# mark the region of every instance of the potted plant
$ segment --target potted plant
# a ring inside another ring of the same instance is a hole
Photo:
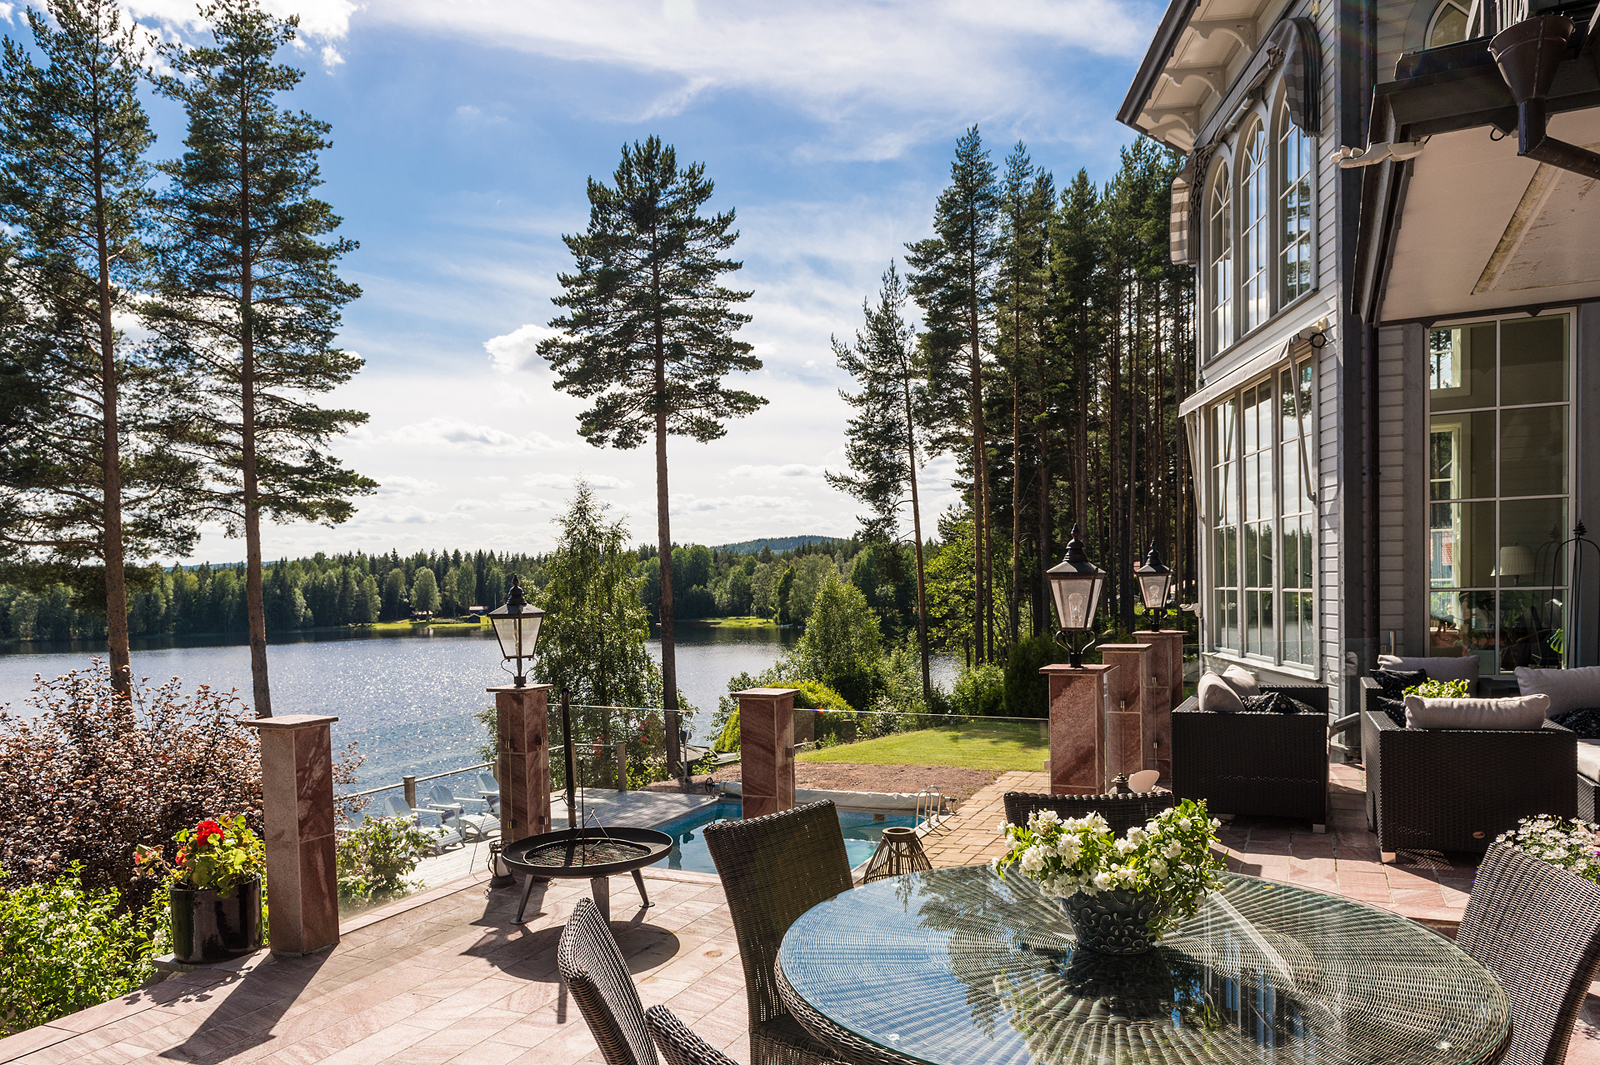
[[[1137,954],[1148,950],[1164,935],[1195,914],[1207,894],[1219,886],[1223,863],[1213,850],[1218,822],[1210,819],[1203,801],[1185,800],[1140,827],[1133,827],[1119,839],[1099,813],[1064,820],[1052,810],[1034,812],[1025,826],[1001,825],[1011,846],[993,865],[1001,878],[1014,865],[1038,884],[1043,894],[1060,900],[1079,947],[1108,954]]]
[[[141,874],[161,878],[168,886],[174,956],[179,962],[196,963],[225,959],[258,950],[262,941],[262,877],[265,865],[263,844],[242,815],[218,820],[204,820],[175,834],[176,856],[169,865],[161,848],[141,845],[135,848],[134,863]]]
[[[1570,872],[1575,876],[1590,881],[1600,881],[1600,825],[1548,815],[1537,815],[1521,819],[1516,828],[1501,834],[1494,842],[1499,845],[1518,849],[1533,857]]]

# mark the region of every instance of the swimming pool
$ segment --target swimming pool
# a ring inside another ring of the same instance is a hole
[[[694,872],[715,873],[716,869],[700,831],[706,825],[715,821],[739,819],[742,815],[742,803],[721,801],[653,827],[673,837],[674,843],[668,858],[667,868]],[[837,813],[850,865],[854,867],[867,861],[877,848],[884,828],[892,826],[915,827],[915,816],[899,814],[875,814],[871,812],[839,809]]]

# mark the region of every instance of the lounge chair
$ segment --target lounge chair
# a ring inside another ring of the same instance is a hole
[[[388,816],[410,818],[429,837],[437,854],[442,854],[448,846],[464,844],[464,838],[459,830],[438,811],[422,808],[410,807],[403,796],[392,793],[386,794],[384,801]]]
[[[443,784],[436,783],[431,789],[429,807],[440,812],[453,811],[451,817],[466,840],[485,839],[501,830],[499,819],[488,806],[487,800],[453,795],[450,788]],[[483,812],[466,813],[464,806],[468,803],[485,807]]]
[[[489,811],[498,815],[498,808],[500,797],[500,791],[499,784],[490,773],[479,771],[478,776],[478,794],[488,805]]]

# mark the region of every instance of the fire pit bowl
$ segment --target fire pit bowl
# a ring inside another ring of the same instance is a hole
[[[515,922],[521,924],[529,895],[535,880],[590,878],[592,896],[604,919],[609,919],[609,876],[631,872],[645,907],[650,906],[640,869],[666,857],[673,844],[671,835],[651,829],[628,827],[590,827],[537,834],[512,843],[504,848],[500,856],[504,863],[525,875],[524,889]]]

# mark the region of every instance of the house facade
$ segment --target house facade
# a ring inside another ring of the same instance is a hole
[[[1198,499],[1202,656],[1217,667],[1236,661],[1270,679],[1328,681],[1334,714],[1351,712],[1359,678],[1380,654],[1478,656],[1481,675],[1507,674],[1518,665],[1595,664],[1600,636],[1600,549],[1572,540],[1600,500],[1600,186],[1600,80],[1588,33],[1596,4],[1436,0],[1172,0],[1118,116],[1121,121],[1188,156],[1173,187],[1172,258],[1195,266],[1199,374],[1181,407]]]

